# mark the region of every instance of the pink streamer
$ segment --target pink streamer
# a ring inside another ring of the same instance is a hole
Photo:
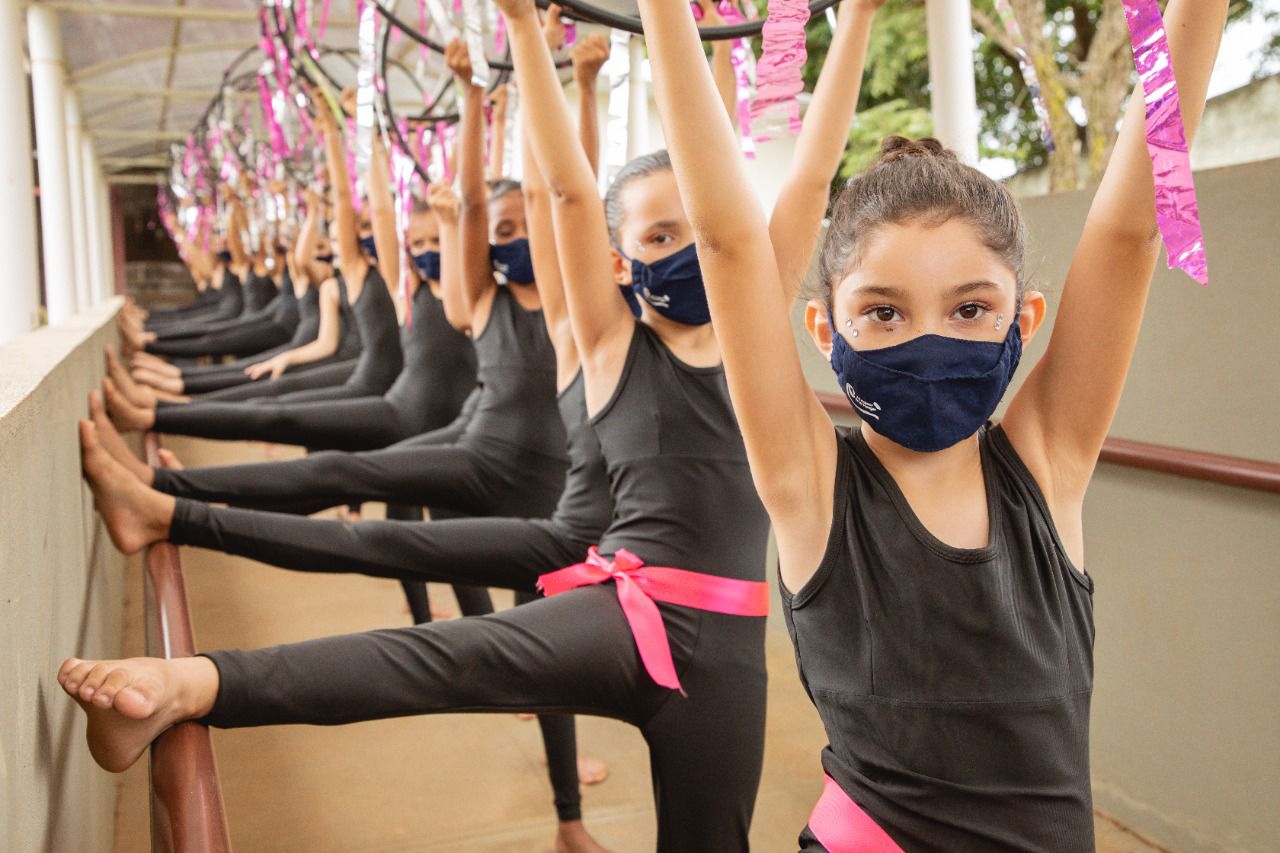
[[[330,0],[321,0],[321,6],[320,13],[316,20],[315,37],[316,41],[323,40],[327,29],[330,7]]]
[[[809,819],[809,829],[825,849],[831,853],[903,853],[898,844],[862,809],[846,794],[830,776],[824,774],[824,790]]]
[[[763,53],[757,65],[756,96],[749,110],[754,141],[763,142],[785,133],[797,134],[801,126],[798,97],[803,88],[802,70],[807,54],[805,42],[805,25],[809,17],[809,9],[806,0],[769,0],[768,16],[763,28]]]
[[[1126,19],[1130,30],[1135,62],[1145,96],[1145,125],[1147,146],[1153,167],[1156,218],[1167,250],[1169,268],[1180,268],[1201,284],[1208,284],[1207,260],[1179,95],[1164,24],[1155,0],[1124,0]]]
[[[505,51],[506,43],[506,20],[505,15],[500,15],[497,20],[494,38],[494,49],[496,54],[500,56]]]
[[[754,140],[751,133],[751,65],[754,58],[749,41],[744,38],[734,39],[731,48],[731,64],[734,70],[736,85],[736,104],[738,115],[741,150],[746,158],[754,160],[756,152]],[[722,0],[717,9],[727,25],[735,25],[746,21],[745,16],[728,0]]]

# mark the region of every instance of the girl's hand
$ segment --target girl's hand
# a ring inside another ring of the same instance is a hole
[[[245,369],[246,375],[255,380],[269,374],[269,378],[274,379],[280,377],[290,365],[287,353],[283,353],[268,360],[251,365]]]
[[[455,37],[446,45],[445,57],[447,65],[464,86],[472,86],[472,67],[468,50],[460,38]]]
[[[353,85],[343,89],[339,98],[339,105],[347,116],[355,116],[357,108],[357,88]]]
[[[535,8],[533,0],[496,0],[496,4],[505,17],[510,21],[528,15],[534,14]]]
[[[603,64],[608,60],[610,49],[609,44],[601,34],[592,34],[575,44],[571,52],[575,77],[581,82],[593,83],[598,76]]]
[[[702,19],[698,23],[698,27],[720,27],[726,25],[726,21],[721,15],[718,10],[718,3],[713,0],[698,0],[698,4],[702,12]]]
[[[548,8],[541,28],[549,49],[553,52],[560,50],[564,45],[566,38],[566,29],[561,17],[561,7],[552,3]]]
[[[500,85],[490,94],[489,99],[495,111],[501,113],[505,114],[509,100],[509,85]]]
[[[322,96],[313,96],[311,100],[315,110],[315,126],[321,135],[326,135],[337,128],[337,121],[331,110],[328,99]]]
[[[434,183],[428,189],[428,203],[442,225],[455,225],[458,220],[458,198],[451,186],[447,183]]]

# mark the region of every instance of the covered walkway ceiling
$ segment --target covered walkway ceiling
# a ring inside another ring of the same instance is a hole
[[[257,46],[260,34],[257,0],[140,0],[126,3],[115,0],[37,0],[36,4],[59,12],[68,83],[79,99],[83,117],[105,172],[118,177],[128,171],[150,180],[166,165],[168,145],[185,137],[218,90],[225,69],[246,49]],[[354,45],[355,0],[331,0],[326,43]],[[244,70],[255,68],[258,60],[249,60]]]

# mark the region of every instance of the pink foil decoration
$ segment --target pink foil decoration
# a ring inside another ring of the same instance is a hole
[[[315,30],[315,39],[317,42],[323,40],[327,29],[330,7],[330,0],[321,0],[321,6],[319,15],[317,16]]]
[[[1008,0],[993,0],[995,8],[1007,34],[1014,45],[1017,60],[1024,80],[1031,94],[1034,108],[1041,125],[1043,145],[1051,155],[1056,149],[1048,113],[1035,68],[1023,46],[1024,42],[1018,22]]]
[[[805,27],[810,14],[806,0],[769,0],[767,20],[763,26],[763,53],[757,65],[756,96],[749,109],[754,141],[763,142],[786,133],[797,134],[801,126],[798,96],[803,89],[802,68],[806,58]]]
[[[1152,161],[1157,222],[1167,250],[1169,268],[1180,268],[1201,284],[1208,284],[1207,261],[1179,96],[1163,20],[1155,0],[1124,0],[1126,18],[1130,31],[1136,66],[1145,96],[1145,123],[1147,147]]]

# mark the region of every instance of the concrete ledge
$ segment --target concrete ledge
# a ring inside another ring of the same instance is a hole
[[[109,850],[112,843],[116,786],[112,777],[95,766],[83,744],[84,717],[53,680],[57,667],[65,656],[112,657],[120,655],[124,560],[112,545],[92,509],[91,497],[80,476],[77,420],[86,414],[86,392],[99,384],[103,371],[102,345],[116,340],[114,317],[121,303],[114,299],[57,327],[40,328],[0,348],[0,557],[0,850]]]

